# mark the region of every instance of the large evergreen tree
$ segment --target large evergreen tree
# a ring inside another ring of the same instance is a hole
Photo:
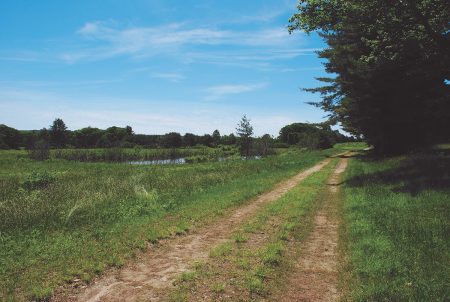
[[[450,64],[450,6],[447,0],[369,0],[365,1],[351,0],[300,0],[298,7],[299,12],[291,17],[289,31],[300,29],[307,32],[318,31],[328,44],[328,48],[319,52],[319,56],[327,60],[325,67],[329,73],[336,74],[336,78],[320,78],[327,86],[307,90],[321,93],[324,97],[316,105],[329,112],[331,120],[340,121],[346,130],[354,134],[361,134],[381,153],[390,153],[401,152],[420,145],[429,144],[450,138],[450,89],[446,82],[449,78]]]

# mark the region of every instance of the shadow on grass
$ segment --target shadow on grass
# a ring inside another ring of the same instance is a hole
[[[424,190],[430,189],[435,190],[450,190],[450,151],[444,151],[434,152],[418,153],[410,155],[405,158],[395,161],[389,169],[373,173],[360,175],[347,180],[345,185],[356,187],[360,187],[372,184],[381,184],[391,186],[394,192],[399,192],[408,193],[415,196]],[[369,162],[382,160],[368,154],[356,156],[362,160]]]

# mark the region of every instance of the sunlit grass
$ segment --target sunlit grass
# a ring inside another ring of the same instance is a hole
[[[351,162],[347,176],[345,195],[345,220],[347,225],[349,262],[347,268],[351,276],[348,286],[347,299],[358,301],[445,301],[449,299],[450,267],[450,157],[442,155],[422,155],[375,161],[366,158],[356,159]]]
[[[75,279],[81,279],[87,282],[110,266],[120,267],[137,251],[146,248],[147,242],[155,242],[160,239],[187,232],[194,226],[210,222],[232,207],[237,207],[254,196],[269,189],[282,179],[293,175],[299,171],[340,150],[329,150],[313,152],[300,152],[291,150],[278,156],[252,161],[236,160],[203,164],[156,166],[132,166],[124,164],[83,163],[54,159],[38,162],[25,158],[22,151],[0,151],[0,276],[0,300],[10,297],[20,300],[26,300],[33,296],[43,298],[50,295],[57,286]],[[23,185],[34,171],[38,178],[47,173],[52,175],[45,186],[29,189]]]

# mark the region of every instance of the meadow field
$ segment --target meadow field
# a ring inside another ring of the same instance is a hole
[[[344,143],[323,151],[309,151],[292,148],[278,150],[277,154],[256,160],[244,160],[236,155],[225,161],[210,161],[202,163],[158,165],[132,165],[122,162],[94,162],[63,159],[53,156],[44,162],[28,159],[25,151],[0,151],[0,295],[0,301],[46,301],[62,288],[72,288],[87,285],[97,276],[112,268],[121,268],[151,245],[165,239],[181,238],[198,228],[215,229],[221,217],[244,207],[255,197],[271,190],[280,182],[328,158],[329,163],[297,185],[283,196],[265,205],[228,234],[229,240],[210,250],[208,260],[195,264],[188,272],[180,273],[173,290],[167,292],[166,298],[172,301],[194,301],[206,295],[220,301],[271,301],[286,292],[296,263],[301,259],[319,209],[329,198],[334,200],[339,218],[339,287],[342,301],[444,301],[449,298],[450,271],[447,264],[450,259],[450,155],[446,146],[399,157],[378,158],[373,156],[363,143]],[[350,166],[337,184],[342,188],[342,193],[330,195],[330,177],[341,159],[328,157],[357,150],[348,161]]]
[[[343,150],[338,148],[321,151],[310,151],[287,150],[279,155],[256,160],[232,160],[217,162],[180,165],[132,165],[121,163],[92,163],[55,159],[36,161],[26,158],[24,151],[1,151],[0,156],[0,261],[0,299],[44,299],[50,296],[56,287],[77,278],[87,282],[110,266],[121,267],[138,249],[145,249],[149,242],[187,232],[192,226],[208,222],[221,215],[230,208],[239,206],[254,196],[271,188],[274,184],[323,159]]]

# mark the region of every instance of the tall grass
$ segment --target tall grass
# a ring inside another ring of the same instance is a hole
[[[375,160],[365,157],[352,160],[348,171],[345,192],[345,205],[344,214],[347,225],[350,281],[348,287],[347,299],[357,301],[448,301],[450,297],[449,287],[450,277],[450,155],[423,154],[380,160]]]
[[[120,162],[133,161],[156,160],[173,159],[197,156],[201,156],[209,159],[232,156],[238,154],[237,148],[233,146],[223,146],[216,148],[203,147],[183,148],[174,148],[170,149],[160,148],[156,149],[138,148],[119,148],[97,149],[59,149],[51,151],[51,157],[57,159],[64,159],[73,161],[90,162]]]
[[[109,266],[120,266],[140,248],[145,248],[147,242],[185,232],[194,225],[207,222],[231,207],[238,206],[250,198],[268,189],[280,180],[340,150],[327,150],[319,152],[289,152],[257,161],[244,161],[240,160],[189,165],[139,166],[105,163],[83,163],[55,159],[39,162],[17,156],[24,153],[8,151],[0,152],[0,264],[0,301],[11,297],[18,300],[36,299],[48,297],[57,286],[77,278],[87,281]],[[25,185],[27,181],[34,184]]]

